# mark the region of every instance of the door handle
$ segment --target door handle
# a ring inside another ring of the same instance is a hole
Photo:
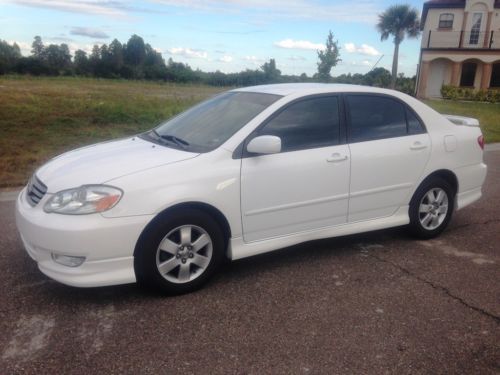
[[[418,141],[416,142],[415,142],[410,146],[410,150],[421,150],[427,148],[427,145],[424,144]]]
[[[342,155],[339,153],[335,153],[330,156],[330,157],[326,159],[328,163],[329,162],[340,162],[344,161],[348,159],[348,156],[346,155]]]

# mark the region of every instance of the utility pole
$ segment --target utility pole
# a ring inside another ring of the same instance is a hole
[[[385,55],[381,55],[381,56],[373,66],[370,70],[371,71],[375,69],[375,68],[384,56]]]

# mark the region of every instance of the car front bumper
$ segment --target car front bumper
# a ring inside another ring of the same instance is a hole
[[[26,251],[37,263],[40,270],[49,277],[64,284],[80,287],[90,287],[114,285],[132,283],[136,281],[133,263],[133,254],[136,243],[143,229],[154,216],[148,215],[114,218],[106,218],[99,214],[81,215],[74,215],[48,214],[43,211],[43,206],[50,197],[48,193],[37,206],[31,207],[27,202],[24,188],[19,195],[16,202],[16,224]],[[85,261],[78,267],[71,267],[60,264],[54,261],[53,254],[81,257],[85,257]]]

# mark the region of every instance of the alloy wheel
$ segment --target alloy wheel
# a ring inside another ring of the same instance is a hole
[[[203,228],[193,225],[185,225],[174,228],[166,235],[159,244],[156,255],[156,263],[158,271],[167,281],[178,284],[186,283],[192,281],[201,275],[206,270],[210,263],[213,252],[213,244],[209,234]]]
[[[448,194],[441,188],[432,188],[421,199],[419,207],[419,221],[423,228],[427,230],[433,230],[439,227],[444,221],[448,212]]]

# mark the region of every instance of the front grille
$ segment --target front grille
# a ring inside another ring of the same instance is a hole
[[[28,182],[27,191],[27,199],[28,203],[32,206],[36,206],[47,192],[47,186],[40,181],[34,174]]]

